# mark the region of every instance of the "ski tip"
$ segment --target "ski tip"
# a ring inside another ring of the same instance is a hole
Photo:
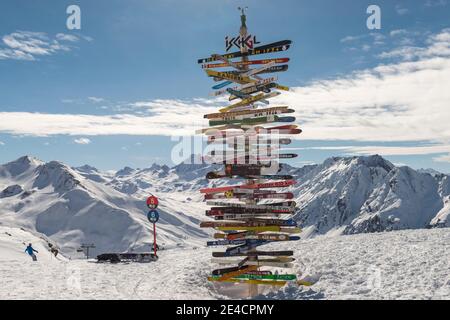
[[[278,122],[293,122],[297,119],[294,117],[280,117],[276,120],[278,120]]]
[[[221,177],[221,176],[217,174],[214,172],[208,172],[206,175],[206,179],[210,180],[213,179],[217,179]]]
[[[297,279],[296,284],[299,286],[310,286],[314,285],[314,282],[305,280],[300,280],[302,279],[298,280]]]

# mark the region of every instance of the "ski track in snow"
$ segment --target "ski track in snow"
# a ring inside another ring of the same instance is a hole
[[[277,250],[294,249],[296,259],[294,272],[318,280],[312,287],[298,287],[292,284],[256,297],[262,299],[450,299],[450,228],[426,230],[413,230],[345,236],[322,236],[293,243],[276,244]],[[23,240],[25,232],[18,229],[0,227],[0,299],[207,299],[236,298],[241,296],[226,296],[217,290],[218,286],[205,280],[211,270],[218,267],[210,263],[211,251],[223,251],[223,247],[215,249],[206,248],[188,249],[178,248],[160,251],[160,260],[151,263],[101,264],[85,260],[67,260],[62,257],[54,258],[46,250],[40,239],[30,234],[26,239],[37,245],[39,262],[34,262],[24,253]],[[233,285],[242,294],[247,286]],[[262,246],[263,251],[271,246]],[[12,235],[6,236],[5,231]]]

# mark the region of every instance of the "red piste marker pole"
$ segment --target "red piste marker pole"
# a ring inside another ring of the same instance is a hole
[[[157,258],[157,252],[156,231],[156,223],[159,219],[159,214],[156,210],[156,207],[157,209],[159,203],[158,198],[152,195],[151,196],[147,198],[146,203],[148,207],[151,211],[149,212],[147,216],[149,221],[154,224],[153,225],[154,243],[153,245],[154,249],[154,254]]]
[[[157,256],[157,251],[156,236],[156,223],[153,223],[153,227],[154,239],[154,255]]]

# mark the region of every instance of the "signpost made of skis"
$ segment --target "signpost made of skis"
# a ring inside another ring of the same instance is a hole
[[[208,135],[208,143],[213,147],[218,147],[220,151],[211,151],[205,158],[213,163],[226,165],[222,171],[208,172],[206,179],[237,179],[241,181],[232,185],[201,189],[206,204],[214,206],[205,213],[216,221],[202,221],[201,227],[215,229],[214,241],[208,241],[207,246],[229,246],[224,252],[213,252],[213,262],[221,265],[213,271],[208,281],[242,284],[248,285],[250,297],[257,295],[259,285],[282,286],[289,282],[295,282],[300,285],[311,285],[311,283],[297,279],[297,274],[280,274],[279,269],[291,269],[293,265],[293,251],[259,251],[258,247],[283,241],[296,241],[300,237],[292,235],[301,231],[292,217],[295,212],[296,202],[284,200],[293,198],[292,193],[284,191],[279,192],[274,189],[286,188],[296,183],[291,176],[277,174],[280,167],[279,160],[296,157],[296,154],[280,154],[280,144],[286,145],[291,143],[290,135],[300,134],[302,132],[294,122],[296,117],[283,117],[278,114],[295,112],[287,106],[268,107],[269,99],[290,88],[277,83],[278,77],[262,78],[260,74],[286,71],[288,66],[279,64],[288,62],[289,58],[275,56],[249,60],[255,55],[283,53],[290,48],[292,41],[284,40],[257,46],[256,37],[248,34],[244,9],[240,8],[241,12],[241,25],[238,37],[230,38],[226,36],[226,53],[233,47],[237,47],[240,51],[223,54],[213,54],[209,57],[198,60],[207,75],[220,83],[213,86],[212,96],[230,94],[229,101],[238,99],[239,101],[219,109],[217,113],[208,114],[203,117],[209,120],[209,127],[197,131]],[[250,69],[254,64],[260,67]],[[212,199],[222,199],[219,201],[209,201]],[[210,68],[223,69],[217,71]],[[222,70],[228,67],[232,70]]]

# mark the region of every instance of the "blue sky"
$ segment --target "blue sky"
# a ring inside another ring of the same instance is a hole
[[[172,135],[187,135],[202,124],[202,114],[216,109],[225,102],[209,96],[212,83],[205,75],[195,60],[224,50],[224,36],[237,34],[239,23],[238,6],[248,6],[248,28],[263,43],[291,39],[294,43],[290,50],[280,56],[290,56],[289,71],[279,75],[280,82],[293,88],[292,92],[277,99],[281,103],[287,103],[296,109],[298,120],[305,133],[291,146],[299,149],[300,157],[291,162],[295,165],[321,161],[331,156],[379,153],[395,163],[417,168],[430,167],[450,173],[450,120],[448,84],[450,80],[450,0],[398,1],[268,1],[151,0],[41,1],[14,0],[0,3],[0,164],[27,154],[46,160],[58,159],[74,166],[88,163],[103,169],[117,169],[124,166],[145,167],[155,162],[171,164]],[[382,30],[368,30],[366,26],[366,8],[371,4],[379,4],[382,14]],[[81,30],[67,30],[66,25],[66,7],[75,3],[81,7]]]

